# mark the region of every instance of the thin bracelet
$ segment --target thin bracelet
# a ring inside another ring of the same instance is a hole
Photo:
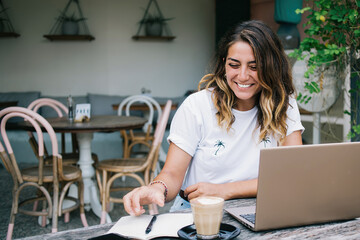
[[[149,185],[150,186],[154,184],[159,183],[163,185],[165,189],[164,194],[165,199],[166,201],[168,191],[168,187],[167,186],[163,181],[159,180],[154,180],[156,181],[152,181]]]

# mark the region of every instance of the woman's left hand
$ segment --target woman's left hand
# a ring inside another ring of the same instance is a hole
[[[195,184],[188,187],[184,190],[184,195],[188,197],[189,200],[201,196],[215,196],[223,198],[226,200],[227,199],[224,193],[225,192],[223,188],[222,187],[221,188],[222,184],[217,184],[202,182]]]

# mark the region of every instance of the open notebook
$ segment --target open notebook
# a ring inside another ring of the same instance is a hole
[[[262,149],[260,153],[260,160],[256,206],[231,208],[224,209],[246,226],[255,231],[281,228],[356,218],[360,216],[360,142],[325,144],[282,147]]]
[[[193,224],[193,217],[191,212],[189,213],[166,213],[157,215],[157,219],[152,226],[152,230],[148,233],[145,232],[153,216],[149,215],[133,216],[125,216],[120,218],[116,223],[106,234],[96,237],[89,239],[90,240],[111,240],[134,239],[151,239],[159,237],[173,238],[177,238],[178,236],[177,232],[182,228],[189,225]]]

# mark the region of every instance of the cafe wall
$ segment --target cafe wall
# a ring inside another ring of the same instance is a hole
[[[83,95],[87,93],[96,93],[120,95],[138,94],[143,87],[150,89],[153,96],[180,96],[190,89],[196,89],[198,81],[206,72],[210,60],[213,54],[215,30],[214,0],[158,0],[161,10],[165,17],[175,17],[168,24],[173,34],[176,38],[172,41],[136,41],[131,38],[137,33],[138,25],[149,0],[79,0],[91,35],[95,37],[95,41],[50,41],[44,38],[43,34],[48,34],[60,12],[69,0],[3,0],[4,5],[9,8],[8,13],[16,32],[22,35],[18,38],[0,38],[0,92],[13,91],[40,91],[44,94],[53,96],[66,95]]]

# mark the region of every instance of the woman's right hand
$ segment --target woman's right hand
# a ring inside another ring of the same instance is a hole
[[[156,204],[161,207],[163,207],[165,203],[164,189],[163,189],[161,184],[154,184],[150,186],[144,186],[136,188],[127,194],[123,197],[123,202],[125,210],[127,213],[133,216],[138,216],[144,213],[145,213],[145,208],[144,210],[143,205],[147,205],[152,203]]]

